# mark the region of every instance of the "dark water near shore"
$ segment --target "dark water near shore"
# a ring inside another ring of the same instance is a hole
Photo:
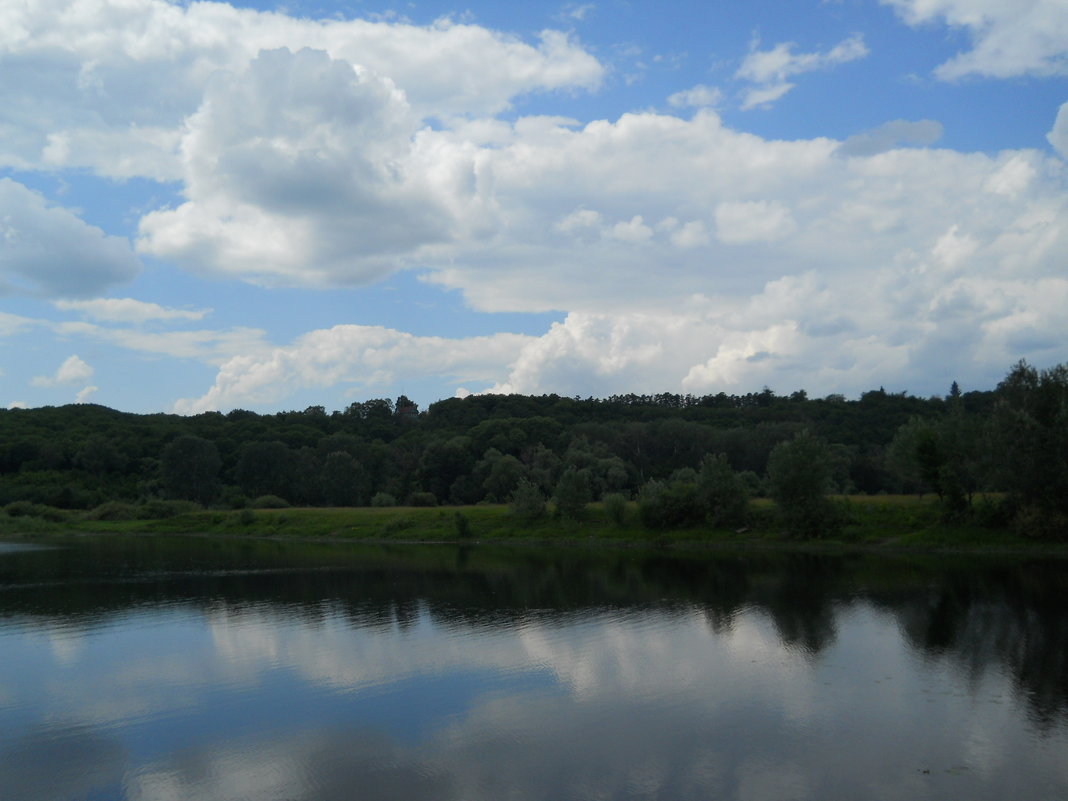
[[[71,539],[47,540],[47,548],[0,544],[0,799],[280,800],[729,799],[756,801],[887,799],[1068,799],[1068,565],[1054,560],[745,554],[723,555],[472,547],[366,547],[185,539]]]

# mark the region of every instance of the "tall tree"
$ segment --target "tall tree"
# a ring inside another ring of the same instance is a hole
[[[839,526],[837,511],[826,495],[831,479],[832,460],[830,450],[824,441],[804,430],[790,440],[781,443],[772,450],[768,463],[769,492],[777,505],[788,533],[796,537],[811,538],[833,534]]]
[[[160,457],[160,472],[165,491],[173,498],[191,500],[207,505],[216,498],[220,490],[219,473],[221,461],[216,445],[209,440],[191,435],[182,435],[171,442],[162,451]]]

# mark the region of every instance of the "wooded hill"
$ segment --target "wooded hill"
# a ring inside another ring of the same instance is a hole
[[[129,414],[90,404],[0,411],[0,506],[19,501],[85,510],[106,502],[176,498],[237,508],[265,495],[296,505],[466,504],[508,501],[522,484],[552,498],[565,474],[593,501],[609,493],[635,497],[651,483],[693,482],[707,454],[720,454],[752,495],[765,493],[771,452],[806,431],[822,444],[826,491],[837,493],[937,493],[957,512],[966,511],[977,491],[1005,491],[1017,505],[1057,514],[1068,513],[1068,367],[1040,371],[1020,361],[995,390],[960,392],[954,383],[945,397],[922,398],[876,389],[850,401],[838,395],[810,400],[803,391],[782,397],[769,389],[744,395],[628,395],[599,399],[556,396],[486,395],[439,401],[421,413],[407,398],[367,400],[329,414],[322,406],[264,415],[242,410],[193,416]]]

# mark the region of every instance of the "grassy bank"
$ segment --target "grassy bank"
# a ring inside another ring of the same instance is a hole
[[[1003,528],[944,523],[936,500],[911,496],[850,496],[836,499],[846,524],[833,539],[798,541],[782,534],[773,505],[764,499],[752,502],[749,527],[736,530],[714,529],[705,526],[653,531],[640,524],[635,504],[629,505],[621,522],[613,521],[602,504],[590,504],[581,519],[569,520],[548,516],[536,521],[518,521],[506,506],[351,508],[299,508],[244,510],[196,510],[161,519],[113,520],[92,519],[89,513],[52,511],[15,517],[0,513],[0,534],[20,536],[55,533],[191,534],[236,537],[276,537],[360,541],[419,542],[485,542],[530,541],[676,546],[852,547],[882,549],[1037,550],[1068,553],[1068,544],[1028,539]]]

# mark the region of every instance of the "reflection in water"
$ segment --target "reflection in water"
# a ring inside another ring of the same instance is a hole
[[[1056,798],[1068,796],[1068,634],[1060,610],[1068,573],[1059,563],[921,560],[769,555],[719,556],[476,548],[336,548],[249,541],[80,539],[61,542],[62,549],[0,553],[0,788],[17,799],[540,799],[655,798],[659,799]]]

